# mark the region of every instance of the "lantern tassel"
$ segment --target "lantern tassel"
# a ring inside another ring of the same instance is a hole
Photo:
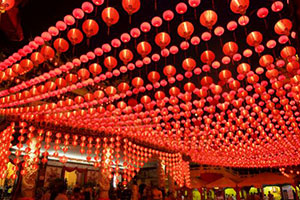
[[[194,15],[196,21],[197,19],[197,12],[195,7],[194,9]]]
[[[110,33],[110,27],[108,27],[107,34],[109,37]]]
[[[264,22],[266,29],[268,29],[268,25],[265,18],[264,17]]]
[[[153,0],[156,1],[154,3],[155,11],[157,11],[157,0]]]
[[[73,58],[75,54],[75,45],[73,45],[72,54]]]
[[[129,15],[129,24],[131,24],[131,15]]]

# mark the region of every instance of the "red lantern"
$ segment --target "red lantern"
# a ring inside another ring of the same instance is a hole
[[[31,60],[27,59],[23,59],[20,63],[21,67],[27,71],[31,70],[33,67],[34,66]]]
[[[9,10],[14,7],[15,1],[16,0],[2,0],[0,3],[0,12],[2,12],[2,13]]]
[[[158,82],[160,78],[160,74],[158,72],[154,71],[153,71],[149,73],[148,76],[148,80],[154,84],[154,83]]]
[[[251,46],[257,47],[256,46],[260,45],[261,41],[262,43],[263,37],[261,33],[257,31],[252,31],[254,32],[249,33],[246,39],[248,45]]]
[[[102,12],[102,18],[104,22],[105,22],[108,27],[109,27],[115,24],[119,21],[119,14],[117,10],[115,8],[111,7],[109,7],[105,8]]]
[[[118,85],[118,90],[122,93],[124,93],[129,90],[130,87],[129,86],[126,82],[123,82]]]
[[[101,73],[102,72],[102,68],[101,67],[98,63],[94,63],[89,66],[89,71],[95,76]]]
[[[82,80],[87,80],[90,76],[90,72],[85,68],[80,68],[82,69],[78,70],[77,75],[78,73],[78,78]]]
[[[62,53],[60,52],[65,52],[69,49],[69,45],[67,41],[66,40],[62,38],[59,38],[55,40],[54,43],[54,48],[55,48],[57,52]]]
[[[155,38],[155,43],[162,49],[169,45],[171,41],[171,39],[168,33],[162,32],[160,33],[158,33]]]
[[[274,58],[270,55],[266,54],[268,55],[263,55],[259,60],[259,64],[263,67],[267,67],[268,66],[274,62]]]
[[[176,73],[176,68],[172,65],[168,65],[164,67],[163,72],[168,78],[173,77]]]
[[[223,49],[223,53],[228,56],[232,57],[234,55],[238,52],[238,45],[234,42],[228,42],[224,44]]]
[[[148,42],[144,41],[142,42],[140,42],[137,46],[137,52],[143,57],[147,56],[150,52],[151,54],[152,48],[151,46]]]
[[[212,51],[208,50],[204,51],[201,55],[201,60],[202,62],[210,65],[214,60],[215,59],[215,55]]]
[[[75,45],[81,43],[83,39],[83,35],[81,31],[78,29],[74,28],[70,30],[69,29],[67,36],[72,45]]]
[[[179,36],[186,39],[186,40],[190,38],[194,31],[194,27],[192,23],[187,21],[183,22],[178,26],[177,31]]]
[[[89,38],[97,34],[99,30],[99,26],[97,22],[95,20],[89,19],[87,21],[86,19],[82,25],[82,29],[84,33],[85,33],[88,38]]]
[[[137,88],[138,88],[144,85],[144,83],[143,79],[139,77],[135,77],[132,81],[132,85]]]
[[[280,20],[276,23],[274,27],[274,31],[279,35],[289,35],[290,32],[292,28],[292,22],[288,19],[282,19]]]
[[[40,52],[43,56],[45,60],[47,60],[53,58],[55,55],[55,53],[53,49],[49,46],[43,46]]]
[[[287,59],[292,58],[290,57],[295,56],[296,52],[296,49],[294,47],[290,46],[288,46],[284,47],[281,51],[280,54],[282,58]]]
[[[31,56],[30,58],[32,61],[34,65],[34,66],[38,66],[40,64],[44,62],[44,58],[41,53],[37,52],[34,52]]]
[[[130,16],[135,13],[140,9],[140,0],[122,0],[122,6],[124,9],[128,14]]]
[[[120,50],[119,57],[125,65],[129,63],[133,58],[133,53],[128,49],[123,49],[121,52]]]
[[[209,29],[213,29],[212,28],[216,23],[218,19],[218,17],[216,13],[212,10],[207,10],[203,12],[200,17],[200,21],[201,25]]]
[[[66,79],[61,78],[57,78],[55,82],[55,83],[59,89],[60,88],[66,87],[67,83],[65,80]]]
[[[231,0],[230,7],[230,8],[234,13],[243,15],[245,14],[247,9],[249,6],[249,0]]]
[[[187,71],[191,71],[195,68],[197,63],[196,62],[193,58],[185,58],[187,59],[183,60],[182,65],[183,69],[185,69]]]
[[[117,62],[116,58],[113,57],[113,56],[109,56],[105,58],[104,63],[105,67],[110,71],[117,66],[118,63]]]

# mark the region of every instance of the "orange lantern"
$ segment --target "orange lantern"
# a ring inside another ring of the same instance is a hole
[[[252,31],[254,32],[249,33],[246,39],[246,41],[249,46],[253,46],[255,47],[259,45],[260,45],[261,41],[262,43],[263,37],[261,33],[257,31]]]
[[[21,74],[25,71],[24,70],[20,64],[15,64],[12,66],[12,70],[17,74]]]
[[[82,29],[84,33],[85,33],[88,38],[89,38],[97,34],[99,30],[99,26],[97,22],[95,20],[89,19],[87,21],[86,19],[82,25]]]
[[[78,70],[77,74],[79,79],[83,80],[87,80],[90,76],[90,72],[85,68],[80,68],[82,69]]]
[[[219,74],[219,79],[222,81],[227,81],[228,79],[232,77],[232,73],[228,70],[222,70]]]
[[[266,67],[268,66],[274,62],[274,59],[271,55],[267,54],[268,55],[264,55],[259,59],[259,63],[262,67]]]
[[[147,104],[151,102],[151,98],[149,96],[145,95],[142,97],[141,97],[140,101],[142,102],[140,103]]]
[[[33,68],[33,64],[31,60],[27,59],[23,59],[20,63],[21,67],[27,71],[31,70]]]
[[[40,64],[44,62],[44,58],[41,53],[37,52],[32,53],[34,54],[31,54],[30,60],[31,59],[34,65],[34,66],[38,66]]]
[[[147,42],[145,41],[140,42],[137,46],[137,52],[143,57],[147,56],[150,52],[151,54],[152,49],[151,45]]]
[[[194,31],[194,27],[192,23],[187,21],[183,22],[178,26],[177,31],[179,36],[186,39],[186,40],[190,38],[190,37],[193,33]]]
[[[101,73],[102,72],[102,68],[98,63],[94,63],[89,66],[89,71],[95,76]]]
[[[52,91],[56,89],[56,84],[54,82],[50,81],[49,81],[45,84],[45,88],[46,87],[48,91]]]
[[[174,86],[169,89],[169,93],[171,96],[175,96],[175,97],[179,95],[180,93],[180,89],[177,87]]]
[[[116,94],[117,90],[116,88],[112,86],[108,86],[105,90],[105,91],[108,96],[112,96]]]
[[[173,77],[176,73],[176,68],[172,65],[168,65],[164,67],[163,72],[168,78]]]
[[[290,46],[287,46],[283,48],[280,53],[281,57],[285,59],[289,59],[290,58],[296,54],[296,49],[294,47]]]
[[[276,23],[274,27],[274,31],[279,35],[289,35],[290,32],[292,28],[292,22],[288,19],[282,19],[280,20]]]
[[[209,29],[213,29],[212,28],[216,23],[218,19],[218,17],[216,13],[212,10],[207,10],[203,12],[200,17],[200,21],[201,25]]]
[[[104,63],[105,67],[110,71],[117,66],[118,63],[117,62],[116,58],[113,57],[113,56],[109,56],[105,58]]]
[[[193,58],[187,58],[183,60],[182,65],[183,69],[185,69],[187,71],[191,71],[195,68],[197,63],[196,62]]]
[[[93,95],[94,95],[94,98],[98,99],[102,99],[105,95],[103,91],[102,90],[99,90],[95,91]]]
[[[137,12],[140,8],[140,0],[122,0],[122,6],[126,12],[127,12],[130,17],[130,22],[128,23],[131,23],[131,15]]]
[[[109,27],[115,24],[119,21],[119,14],[117,10],[115,8],[111,7],[109,7],[105,8],[102,12],[102,18],[104,22],[105,22],[108,27]]]
[[[162,33],[158,33],[155,38],[155,43],[162,49],[169,45],[171,41],[170,35],[169,34],[165,32],[160,32]]]
[[[66,79],[61,78],[57,78],[55,82],[55,83],[59,89],[60,88],[66,87],[67,83],[65,80]]]
[[[154,84],[154,83],[158,82],[160,78],[160,74],[158,72],[154,71],[153,71],[149,73],[148,76],[148,80]]]
[[[81,31],[79,29],[75,28],[74,28],[70,30],[69,29],[67,36],[72,45],[75,45],[81,43],[83,39],[83,35]]]
[[[203,63],[210,64],[214,61],[215,57],[215,55],[212,51],[208,50],[204,51],[201,55],[201,60]]]
[[[119,57],[125,65],[129,63],[133,58],[133,53],[128,49],[124,49],[120,51],[119,56]]]
[[[184,89],[187,93],[188,92],[192,93],[196,87],[193,83],[189,82],[184,85]]]
[[[12,68],[7,68],[5,71],[6,76],[9,77],[16,77],[18,74],[15,73]]]
[[[57,38],[54,42],[54,47],[57,51],[57,52],[61,53],[62,52],[66,52],[69,48],[69,44],[65,39],[61,38]]]
[[[223,47],[223,53],[226,55],[231,57],[238,52],[238,45],[234,42],[228,42],[224,44]]]
[[[249,6],[249,0],[231,0],[230,6],[230,10],[231,9],[233,13],[244,15],[245,14],[247,9]]]
[[[128,83],[124,82],[120,83],[118,86],[118,90],[122,93],[124,93],[129,90],[130,87],[129,87]]]
[[[247,63],[242,63],[238,65],[237,70],[238,73],[241,74],[245,75],[251,70],[251,66]]]
[[[72,73],[68,74],[65,78],[65,79],[68,84],[72,84],[76,83],[78,79],[76,74],[70,74]]]
[[[47,60],[53,58],[55,56],[55,52],[54,52],[53,48],[52,48],[49,46],[43,46],[40,52],[43,56],[45,60]]]
[[[204,86],[208,86],[213,83],[213,79],[209,76],[204,76],[201,80],[201,85]]]
[[[144,82],[142,78],[140,77],[135,77],[132,81],[132,85],[137,88],[138,88],[144,85]]]

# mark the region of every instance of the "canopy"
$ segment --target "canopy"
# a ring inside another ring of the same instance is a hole
[[[207,182],[199,178],[192,178],[191,181],[191,187],[194,188],[199,188],[204,187],[207,183]]]
[[[272,173],[262,173],[251,177],[247,178],[243,181],[238,184],[239,187],[249,186],[262,187],[262,185],[269,185],[282,184],[293,183],[293,180],[287,177],[280,175]]]
[[[219,187],[222,188],[230,187],[235,188],[237,185],[237,183],[230,179],[226,177],[222,177],[224,178],[221,178],[217,180],[206,185],[207,188]]]

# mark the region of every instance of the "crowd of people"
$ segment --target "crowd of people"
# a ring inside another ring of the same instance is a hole
[[[99,192],[99,188],[97,186],[93,187],[87,187],[83,188],[77,185],[73,189],[72,191],[68,191],[67,185],[64,179],[57,179],[52,183],[51,183],[47,191],[42,195],[41,200],[103,200],[98,196]],[[140,184],[138,193],[135,197],[131,188],[119,184],[117,188],[110,187],[112,188],[109,192],[109,200],[176,200],[171,193],[166,194],[164,190],[160,188],[156,187],[150,187],[144,184]]]

